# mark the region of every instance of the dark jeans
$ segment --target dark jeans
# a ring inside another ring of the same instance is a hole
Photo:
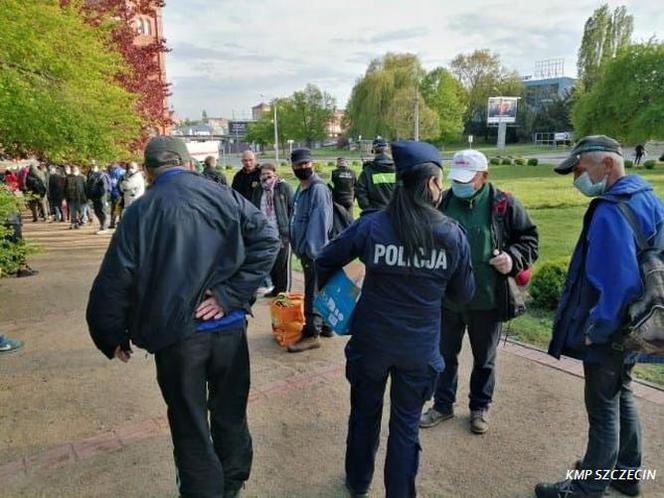
[[[180,495],[184,498],[220,498],[225,492],[239,489],[249,477],[253,455],[251,438],[247,424],[246,411],[250,381],[249,360],[245,326],[236,329],[217,332],[197,332],[190,338],[156,352],[157,379],[168,408],[168,416],[174,448],[174,455],[178,476]]]
[[[322,318],[320,314],[314,310],[314,301],[318,293],[317,278],[314,261],[302,256],[301,261],[304,273],[305,295],[304,308],[306,325],[303,330],[303,337],[319,337],[322,329]]]
[[[40,217],[45,220],[48,213],[48,211],[45,198],[33,198],[28,201],[28,205],[33,217],[33,221],[38,221],[39,216]]]
[[[50,212],[53,214],[55,221],[63,221],[64,217],[62,207],[62,199],[49,199]]]
[[[585,403],[589,422],[588,443],[586,453],[583,460],[582,468],[590,470],[637,469],[641,466],[641,436],[639,416],[631,388],[632,372],[634,364],[624,364],[622,355],[616,353],[608,363],[584,363],[585,383]],[[592,473],[590,480],[576,481],[573,486],[587,493],[597,493],[605,491],[611,481],[594,479],[596,473]]]
[[[390,408],[389,433],[384,471],[386,498],[403,498],[416,496],[415,484],[419,463],[419,421],[423,405],[431,397],[438,372],[425,362],[417,367],[412,361],[407,365],[392,364],[376,354],[361,356],[353,355],[352,348],[346,347],[346,376],[351,386],[351,411],[349,419],[345,465],[347,482],[356,493],[367,492],[373,477],[376,453],[379,444],[384,395],[388,375],[390,379]]]
[[[108,209],[108,200],[104,197],[100,199],[96,199],[92,201],[95,214],[99,221],[102,230],[108,228],[108,220],[109,216]]]
[[[285,242],[278,253],[272,269],[270,275],[275,292],[286,292],[290,291],[291,285],[291,252],[289,243]]]
[[[443,412],[451,410],[456,398],[458,379],[458,356],[461,350],[464,333],[467,328],[473,355],[473,368],[470,380],[470,410],[487,409],[492,400],[495,384],[495,363],[502,327],[495,310],[487,311],[474,311],[466,313],[457,313],[444,309],[442,315],[440,351],[445,363],[445,369],[439,377],[434,399],[434,406],[436,410]]]
[[[116,220],[119,220],[121,218],[123,203],[122,197],[115,199],[115,200],[111,199],[110,214],[110,228],[114,228],[116,225]]]

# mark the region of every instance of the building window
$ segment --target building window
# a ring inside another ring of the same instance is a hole
[[[152,27],[151,20],[146,18],[140,17],[136,17],[135,24],[136,30],[139,35],[143,35],[152,36]]]

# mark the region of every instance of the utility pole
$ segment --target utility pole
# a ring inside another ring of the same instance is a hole
[[[414,140],[419,141],[419,92],[416,86],[415,95],[415,108],[414,117],[415,115],[414,122]]]
[[[274,118],[273,116],[274,122],[274,132],[275,154],[275,159],[277,168],[279,164],[279,151],[278,134],[277,111],[277,104],[278,100],[275,98],[273,102]]]

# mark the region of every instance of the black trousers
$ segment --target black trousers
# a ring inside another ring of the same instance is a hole
[[[221,498],[224,493],[240,489],[249,476],[253,457],[252,442],[247,423],[246,412],[250,381],[249,360],[245,325],[236,329],[216,332],[197,332],[189,338],[156,353],[157,379],[168,408],[168,416],[174,448],[174,456],[177,469],[180,495],[184,498]]]
[[[305,292],[304,307],[305,319],[306,323],[303,332],[303,337],[316,337],[320,336],[323,322],[320,314],[315,311],[313,303],[318,293],[317,277],[315,267],[315,261],[306,257],[301,258],[304,275]]]
[[[439,377],[435,393],[434,405],[437,410],[443,412],[451,409],[456,400],[458,377],[458,356],[461,350],[464,333],[468,331],[473,357],[473,367],[470,380],[469,406],[470,410],[487,409],[492,401],[495,385],[495,364],[502,327],[496,311],[472,311],[465,313],[454,313],[444,308],[441,326],[441,334],[440,351],[445,363],[445,368]]]
[[[291,251],[289,242],[285,242],[279,251],[270,274],[271,280],[276,292],[288,292],[291,288]]]
[[[108,228],[108,220],[109,216],[108,209],[109,211],[107,198],[103,197],[99,199],[95,199],[92,201],[95,214],[99,221],[101,229],[104,229]]]

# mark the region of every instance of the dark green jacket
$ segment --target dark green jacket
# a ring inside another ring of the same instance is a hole
[[[525,209],[517,199],[510,194],[500,190],[488,183],[491,207],[491,231],[494,248],[508,253],[513,261],[513,268],[509,275],[500,274],[497,280],[496,297],[497,307],[501,321],[507,321],[522,313],[525,309],[522,298],[517,288],[514,277],[523,271],[529,269],[538,258],[539,250],[539,238],[536,226],[529,217]],[[453,193],[449,190],[445,192],[439,209],[444,212]]]

